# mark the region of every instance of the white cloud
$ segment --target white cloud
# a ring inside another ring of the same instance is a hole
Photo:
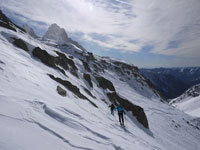
[[[179,1],[173,0],[164,1],[156,0],[151,0],[151,4],[147,4],[145,0],[138,0],[135,5],[136,9],[135,13],[139,15],[138,19],[142,21],[137,21],[136,28],[139,30],[138,23],[141,22],[141,26],[144,30],[144,32],[139,39],[143,39],[145,41],[151,41],[155,45],[155,49],[151,51],[154,53],[169,55],[188,57],[199,57],[200,55],[199,47],[200,39],[200,16],[198,15],[200,8],[200,0],[189,0],[191,1],[183,0]],[[178,41],[176,40],[180,41],[177,48],[171,48],[167,49],[169,42],[174,41]]]
[[[72,0],[19,0],[21,1],[13,0],[0,0],[0,7],[14,13],[20,14],[34,21],[40,21],[50,25],[55,22],[70,32],[83,32],[85,40],[93,42],[103,47],[118,49],[126,51],[134,51],[138,52],[144,45],[154,45],[154,49],[150,52],[158,54],[188,57],[200,57],[200,53],[199,49],[200,45],[200,17],[199,13],[200,7],[200,0],[150,0],[152,1],[144,0]],[[108,36],[108,40],[104,41],[92,38],[90,35],[92,33],[100,34]],[[136,40],[139,42],[129,42],[132,40]],[[179,41],[177,43],[172,41]]]

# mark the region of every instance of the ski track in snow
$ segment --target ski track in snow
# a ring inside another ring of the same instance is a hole
[[[82,136],[85,138],[95,142],[99,144],[107,145],[112,145],[116,150],[121,149],[121,150],[123,149],[118,146],[117,146],[111,142],[108,143],[107,141],[108,141],[111,139],[99,133],[92,130],[80,123],[76,121],[63,116],[60,114],[54,111],[48,107],[42,102],[37,101],[34,103],[38,104],[39,108],[42,108],[47,115],[59,122],[73,129],[79,130],[83,131],[84,130],[87,132],[89,132],[95,136],[102,139],[103,140],[107,142],[105,143],[101,143],[103,142],[98,141],[86,136]],[[36,124],[45,130],[59,138],[70,145],[70,146],[81,149],[91,150],[93,149],[81,147],[75,146],[71,144],[70,143],[70,142],[60,135],[54,131],[37,122],[33,121],[28,121]],[[65,112],[66,111],[72,115],[74,115],[74,113],[66,110],[65,108]],[[129,132],[125,129],[124,128],[125,132]],[[119,126],[119,129],[121,129],[121,126]],[[126,137],[125,140],[128,140]],[[131,134],[130,131],[129,134]],[[39,112],[41,112],[40,110]],[[118,136],[120,136],[119,134]]]
[[[40,105],[39,108],[43,108],[44,112],[45,113],[49,116],[56,120],[57,121],[65,125],[74,129],[83,131],[85,129],[83,129],[84,127],[87,131],[100,138],[107,141],[110,140],[109,138],[102,135],[101,134],[94,131],[93,131],[80,123],[79,123],[61,115],[47,107],[43,102],[40,102],[36,101],[36,103]],[[113,125],[113,127],[119,131],[123,131],[130,135],[132,138],[137,139],[138,142],[139,140],[139,143],[148,148],[152,148],[152,150],[161,150],[161,149],[157,147],[152,145],[149,143],[143,141],[143,139],[139,138],[135,135],[130,132],[125,128],[124,128],[117,124]],[[68,141],[64,138],[54,131],[48,128],[37,122],[32,122],[35,123],[45,130],[46,130],[52,134],[63,140],[65,142],[69,144],[69,141]],[[116,150],[121,149],[119,150],[124,150],[118,146],[117,146],[111,142],[107,143],[103,143],[99,141],[92,139],[93,138],[82,136],[85,138],[95,142],[99,144],[108,145],[112,145]],[[127,141],[128,139],[119,135],[117,136],[119,136],[125,140]],[[87,149],[87,148],[72,146],[74,147],[82,149]],[[71,113],[71,115],[74,115],[74,113]],[[70,112],[69,110],[68,112]],[[41,106],[43,107],[40,107]],[[66,109],[65,110],[66,112]]]

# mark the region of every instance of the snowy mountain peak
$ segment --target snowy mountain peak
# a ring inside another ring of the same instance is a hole
[[[176,103],[186,99],[200,96],[200,84],[193,86],[182,94],[182,95],[175,99],[170,102],[172,105],[172,103]]]
[[[22,27],[28,34],[35,38],[39,37],[35,34],[34,30],[28,25],[28,24],[24,24]]]
[[[200,117],[200,84],[193,86],[185,92],[180,96],[172,100],[170,103],[171,104],[176,107],[193,116]]]
[[[68,36],[64,28],[61,28],[55,23],[51,25],[50,26],[47,31],[43,37],[43,39],[48,39],[53,40],[57,42],[68,42],[69,40]]]

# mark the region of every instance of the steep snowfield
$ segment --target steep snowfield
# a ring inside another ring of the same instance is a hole
[[[172,105],[174,106],[181,110],[182,110],[188,114],[196,117],[200,117],[200,96],[192,98],[191,97],[189,98],[187,98],[182,101],[178,103]]]
[[[39,47],[45,50],[53,56],[57,56],[55,50],[61,52],[59,48],[53,47],[35,39],[26,34],[20,32],[16,32],[0,27],[0,88],[0,150],[7,150],[78,150],[131,150],[135,149],[140,150],[196,150],[200,149],[200,145],[199,141],[200,137],[199,126],[194,122],[192,117],[174,108],[167,104],[161,102],[159,97],[147,86],[142,86],[139,81],[139,77],[135,77],[127,75],[127,78],[111,69],[103,69],[99,74],[112,82],[118,94],[143,108],[147,116],[149,124],[149,129],[144,128],[129,111],[125,117],[125,128],[121,127],[118,122],[117,113],[113,118],[108,107],[109,101],[105,93],[108,89],[104,90],[96,84],[96,80],[92,77],[93,88],[89,86],[82,76],[86,72],[79,58],[83,58],[76,53],[81,51],[71,43],[71,50],[65,52],[67,56],[73,56],[73,60],[78,68],[78,78],[68,71],[65,71],[66,75],[57,70],[45,65],[31,54],[34,47]],[[90,101],[79,98],[73,93],[57,82],[51,79],[47,74],[51,74],[62,79],[68,80],[79,88],[81,93],[88,97]],[[28,44],[29,53],[13,45],[10,37],[20,38]],[[58,85],[67,91],[67,96],[63,97],[58,94],[56,90]],[[99,57],[95,57],[97,62],[105,61],[109,64],[114,60]],[[85,87],[97,98],[92,97],[82,89]],[[94,107],[90,102],[94,103],[98,107]],[[72,50],[78,50],[72,54]]]
[[[196,85],[192,87],[185,92],[180,96],[177,98],[172,100],[170,103],[171,104],[181,110],[185,112],[190,115],[197,117],[200,117],[200,84],[199,84],[197,85]]]

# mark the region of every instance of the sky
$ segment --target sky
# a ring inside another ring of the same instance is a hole
[[[181,67],[200,66],[200,11],[200,0],[38,0],[0,0],[0,8],[11,20],[20,25],[27,23],[32,27],[38,35],[42,36],[53,22],[65,29],[69,36],[78,42],[89,51],[102,56],[107,56],[123,60],[139,67],[151,68],[156,67]]]

